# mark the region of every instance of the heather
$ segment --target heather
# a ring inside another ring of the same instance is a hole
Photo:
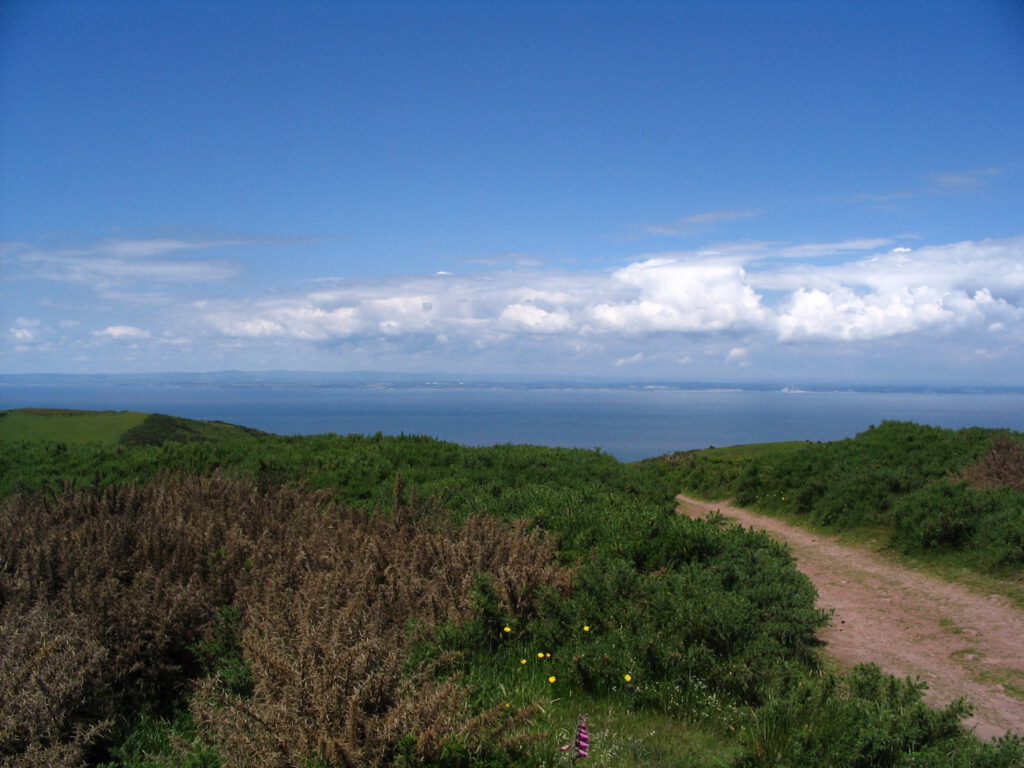
[[[933,711],[921,703],[919,689],[866,667],[848,678],[823,669],[814,632],[828,619],[814,607],[814,590],[785,549],[765,536],[717,521],[695,521],[675,515],[673,462],[624,465],[602,453],[512,445],[472,448],[416,437],[322,435],[305,438],[262,437],[217,441],[171,440],[149,445],[10,443],[3,453],[4,498],[0,510],[0,752],[6,766],[469,766],[554,765],[582,757],[559,750],[578,739],[578,720],[587,715],[588,760],[600,765],[967,765],[1018,766],[1022,752],[1018,741],[982,746],[960,727],[963,704]]]

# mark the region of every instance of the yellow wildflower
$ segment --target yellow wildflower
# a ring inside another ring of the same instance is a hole
[[[556,682],[557,678],[553,675],[548,677],[548,682],[552,684]]]

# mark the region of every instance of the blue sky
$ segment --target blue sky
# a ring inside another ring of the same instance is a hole
[[[609,375],[620,379],[834,381],[1020,385],[1024,375],[1024,3],[979,0],[759,2],[191,2],[8,0],[0,8],[0,366],[6,372],[109,372],[289,369]]]

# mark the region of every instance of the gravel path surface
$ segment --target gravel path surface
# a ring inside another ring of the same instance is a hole
[[[974,706],[974,715],[967,722],[979,737],[990,740],[1009,731],[1024,732],[1024,613],[1003,596],[982,594],[902,566],[870,551],[841,544],[836,540],[724,502],[708,502],[679,495],[680,513],[700,518],[715,510],[744,526],[762,529],[789,545],[801,569],[815,584],[819,593],[818,607],[834,610],[833,623],[820,634],[829,655],[845,666],[874,661],[889,674],[919,678],[929,684],[925,699],[935,705],[944,705],[958,697],[964,697]]]

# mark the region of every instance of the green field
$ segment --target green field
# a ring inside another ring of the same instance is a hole
[[[129,411],[95,411],[60,409],[27,408],[0,411],[0,441],[52,442],[66,444],[104,444],[155,445],[167,442],[214,442],[254,436],[262,433],[247,428],[220,422],[200,421],[157,414]]]
[[[0,416],[0,441],[49,441],[67,443],[92,443],[115,444],[128,431],[142,424],[149,414],[132,411],[91,411],[48,409],[19,409],[2,412]]]

